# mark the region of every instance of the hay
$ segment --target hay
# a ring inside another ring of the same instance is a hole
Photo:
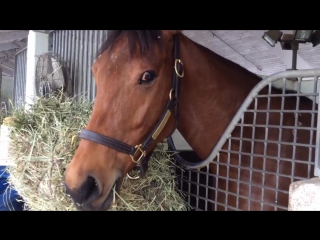
[[[9,180],[10,185],[16,189],[25,201],[26,208],[30,210],[66,211],[75,210],[70,198],[65,193],[65,188],[63,184],[65,169],[74,154],[79,142],[78,133],[86,124],[90,116],[92,105],[83,98],[77,101],[71,98],[63,98],[61,94],[44,99],[38,99],[28,112],[21,109],[13,109],[11,120],[7,119],[7,123],[11,121],[12,128],[11,132],[10,155],[13,159],[13,165],[6,168],[10,175]],[[109,210],[114,211],[150,210],[155,211],[184,211],[190,208],[176,188],[176,181],[174,173],[174,166],[170,159],[172,153],[157,148],[150,161],[149,169],[145,178],[134,180],[124,178],[117,206]]]

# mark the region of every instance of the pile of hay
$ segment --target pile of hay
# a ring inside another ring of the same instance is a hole
[[[63,98],[61,94],[44,99],[38,99],[28,112],[21,109],[13,109],[11,122],[12,128],[11,133],[10,154],[13,159],[13,165],[6,168],[10,175],[9,182],[11,187],[15,188],[24,200],[28,210],[54,210],[63,211],[76,210],[70,198],[66,195],[63,183],[66,166],[70,162],[79,142],[78,133],[86,124],[90,116],[92,105],[84,99],[77,100],[70,98]],[[153,155],[150,161],[149,169],[145,178],[136,180],[124,179],[117,206],[110,210],[115,211],[126,211],[130,210],[149,211],[187,211],[189,207],[176,187],[176,181],[174,171],[175,167],[170,159],[170,153],[162,149],[158,148]]]

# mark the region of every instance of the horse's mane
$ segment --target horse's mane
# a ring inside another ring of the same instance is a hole
[[[107,38],[106,40],[102,45],[100,49],[97,54],[97,57],[103,53],[104,51],[110,47],[111,51],[114,45],[114,44],[121,36],[125,36],[128,40],[129,47],[130,51],[130,54],[133,55],[138,52],[136,51],[138,46],[140,51],[139,53],[144,54],[152,50],[152,48],[155,44],[159,45],[161,43],[162,31],[160,30],[108,30],[107,34]]]

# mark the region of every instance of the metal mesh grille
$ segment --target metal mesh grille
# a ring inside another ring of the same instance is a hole
[[[27,48],[24,48],[15,55],[15,60],[14,79],[13,100],[13,104],[17,107],[22,107],[24,106],[25,98],[26,78],[27,60]]]
[[[50,33],[51,49],[50,50],[60,55],[63,61],[65,62],[68,69],[72,87],[72,95],[78,96],[80,95],[84,96],[91,101],[93,101],[96,94],[96,87],[92,76],[91,67],[99,47],[100,47],[106,37],[107,30],[58,30]]]
[[[259,93],[252,97],[250,106],[241,111],[240,120],[234,125],[234,129],[230,135],[226,137],[226,141],[213,160],[208,165],[197,170],[188,170],[177,163],[178,167],[176,171],[178,176],[180,190],[184,192],[189,203],[197,211],[222,210],[288,210],[288,195],[289,185],[294,181],[310,178],[314,176],[315,158],[318,170],[319,152],[316,148],[317,132],[318,96],[318,90],[320,70],[317,75],[311,80],[306,81],[300,77],[296,83],[297,92],[286,92],[286,86],[289,81],[285,78],[278,80],[283,83],[281,90],[274,90],[270,81]],[[191,156],[186,153],[181,153],[184,158],[194,159],[199,157]],[[302,83],[308,87],[301,91]]]

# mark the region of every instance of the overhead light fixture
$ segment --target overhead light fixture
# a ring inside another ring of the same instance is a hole
[[[280,42],[282,49],[283,50],[298,50],[299,46],[298,42],[293,39],[294,38],[293,34],[283,34],[283,35]]]
[[[283,34],[281,31],[277,30],[268,30],[266,33],[265,31],[262,37],[270,46],[274,47],[276,44],[280,39]]]
[[[310,40],[313,45],[313,47],[317,46],[320,42],[320,30],[315,30],[311,37],[311,40]]]
[[[305,42],[309,41],[312,34],[314,30],[295,30],[294,33],[294,40],[297,41],[301,42]]]

